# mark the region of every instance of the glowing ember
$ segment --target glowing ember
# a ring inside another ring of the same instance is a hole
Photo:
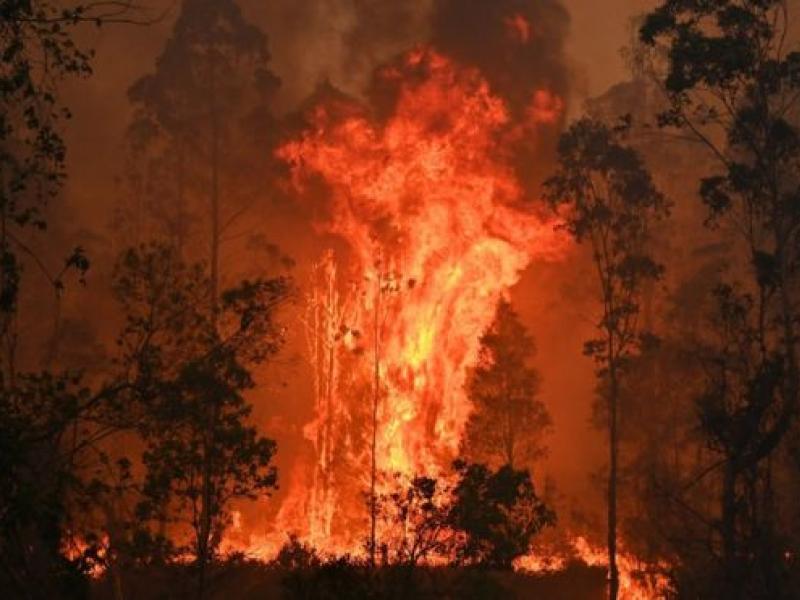
[[[531,102],[527,110],[529,120],[535,124],[548,123],[555,123],[558,119],[563,111],[564,107],[563,102],[560,98],[554,95],[547,90],[537,90],[534,94]]]
[[[526,44],[531,40],[532,34],[532,27],[529,21],[521,14],[516,14],[505,19],[505,25],[510,37],[519,43]]]

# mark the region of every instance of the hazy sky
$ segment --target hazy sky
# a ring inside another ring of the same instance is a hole
[[[627,44],[631,36],[630,18],[643,13],[658,3],[653,0],[563,0],[572,16],[572,25],[568,43],[569,52],[576,64],[576,93],[591,96],[600,94],[626,75],[624,63],[619,52],[621,47]]]

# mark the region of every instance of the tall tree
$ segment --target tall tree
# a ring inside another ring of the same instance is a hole
[[[584,351],[597,362],[600,392],[605,402],[609,443],[608,510],[609,599],[616,600],[619,589],[619,575],[617,563],[617,509],[620,383],[628,360],[637,350],[643,338],[639,325],[640,303],[644,284],[661,276],[662,268],[649,255],[648,244],[652,222],[662,217],[667,209],[666,200],[654,185],[638,154],[621,142],[625,126],[614,129],[595,121],[584,119],[574,124],[563,136],[559,144],[559,167],[555,175],[546,182],[547,197],[564,219],[564,226],[577,241],[589,244],[598,278],[598,298],[602,306],[602,315],[597,327],[601,337],[586,342]]]
[[[381,374],[382,335],[389,312],[387,306],[391,295],[400,291],[399,278],[396,273],[387,270],[381,258],[383,253],[378,249],[374,269],[374,281],[369,282],[372,288],[371,292],[372,310],[370,327],[372,336],[372,360],[373,364],[371,404],[370,443],[369,447],[370,459],[370,485],[369,496],[370,530],[368,544],[371,566],[376,567],[377,537],[377,527],[379,515],[379,500],[377,488],[379,471],[378,458],[379,415],[381,400],[385,395]]]
[[[164,514],[190,524],[194,542],[192,550],[198,563],[199,597],[204,593],[205,568],[224,530],[229,502],[236,498],[251,498],[268,493],[276,484],[276,471],[271,462],[276,444],[260,434],[248,421],[251,409],[243,394],[254,386],[251,368],[277,353],[283,342],[283,328],[276,322],[276,310],[288,297],[288,282],[283,279],[247,281],[221,295],[218,310],[212,310],[205,301],[209,281],[203,265],[185,266],[170,247],[126,251],[122,258],[115,277],[115,290],[128,319],[119,341],[122,352],[120,363],[127,378],[136,382],[134,402],[142,408],[137,428],[146,446],[143,461],[146,471],[139,517],[147,521]]]
[[[263,179],[252,176],[264,162],[257,157],[268,156],[266,136],[270,125],[266,108],[279,82],[267,67],[270,58],[265,34],[246,20],[235,0],[185,0],[171,36],[157,62],[156,72],[135,82],[129,92],[130,99],[138,108],[133,130],[141,153],[155,166],[157,179],[166,171],[175,170],[174,183],[168,177],[166,187],[175,208],[162,219],[177,248],[183,252],[188,226],[185,220],[191,211],[203,206],[201,222],[206,225],[209,269],[207,300],[213,323],[220,312],[221,266],[221,247],[232,228],[259,198],[259,190],[251,186],[254,181],[263,185]],[[208,461],[202,472],[202,493],[198,560],[202,576],[208,557],[207,541],[212,529],[214,498],[213,465]],[[210,458],[215,430],[220,424],[225,394],[221,388],[212,388],[223,395],[215,399],[207,395],[206,414],[205,456]],[[156,179],[163,190],[165,182]]]
[[[639,33],[648,46],[664,48],[667,59],[661,82],[670,106],[661,116],[662,124],[682,130],[706,147],[718,166],[700,183],[700,194],[709,211],[709,224],[725,224],[735,232],[749,267],[737,275],[745,279],[738,285],[725,285],[718,290],[715,319],[718,333],[706,390],[699,400],[701,424],[711,444],[722,453],[719,540],[727,597],[743,597],[758,589],[778,593],[774,576],[755,565],[751,557],[769,555],[779,564],[782,553],[775,542],[771,461],[796,422],[800,390],[797,339],[800,212],[796,211],[800,196],[797,174],[800,163],[800,137],[797,124],[800,83],[800,52],[790,44],[789,3],[782,0],[709,2],[666,0],[649,13]],[[758,539],[772,539],[766,547],[753,548],[754,538],[745,532],[753,527],[762,532]],[[761,490],[755,498],[747,489],[754,486]],[[761,515],[755,523],[747,515]]]
[[[466,426],[463,453],[475,462],[485,463],[497,467],[508,465],[513,468],[530,467],[531,463],[543,455],[542,435],[551,422],[547,409],[538,398],[540,377],[529,361],[535,353],[535,345],[508,301],[502,299],[498,305],[495,320],[480,338],[481,345],[478,362],[468,380],[467,391],[474,407]]]
[[[69,597],[81,593],[80,563],[62,555],[69,501],[77,502],[93,489],[82,475],[83,458],[97,450],[96,444],[110,431],[106,427],[83,427],[102,418],[108,400],[118,392],[115,388],[88,389],[75,373],[24,373],[17,361],[19,316],[23,266],[29,265],[43,273],[55,295],[62,291],[65,273],[74,269],[84,273],[89,263],[80,248],[71,253],[61,268],[51,269],[29,243],[33,233],[45,231],[45,206],[59,194],[66,176],[66,147],[60,127],[70,114],[60,99],[60,84],[66,79],[90,75],[92,52],[76,43],[77,27],[84,23],[133,22],[130,4],[101,2],[69,3],[34,0],[3,2],[0,8],[0,211],[0,439],[3,481],[0,496],[0,584],[7,593],[23,598]]]
[[[154,236],[168,240],[183,251],[196,227],[204,227],[200,239],[205,240],[211,276],[209,293],[212,303],[218,295],[220,283],[220,248],[249,209],[253,209],[267,184],[264,175],[269,157],[269,142],[275,134],[275,121],[268,110],[280,81],[268,68],[270,57],[266,35],[246,20],[235,0],[184,0],[170,39],[156,62],[155,71],[133,83],[128,95],[136,110],[129,132],[133,206],[123,206],[128,222],[140,229],[133,232],[134,242],[139,243]],[[144,231],[148,222],[155,225],[155,231]]]

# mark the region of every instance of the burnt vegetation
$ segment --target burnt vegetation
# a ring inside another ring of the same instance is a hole
[[[353,2],[354,25],[337,48],[350,85],[359,70],[369,70],[358,92],[327,79],[295,103],[280,95],[283,82],[302,75],[277,71],[266,30],[238,0],[184,0],[162,14],[147,2],[0,0],[0,596],[25,599],[288,598],[684,598],[789,600],[800,597],[800,63],[793,2],[777,0],[662,0],[635,21],[625,53],[631,77],[568,113],[571,77],[564,55],[570,13],[559,0],[434,0],[428,3]],[[117,32],[167,23],[170,31],[153,64],[128,82],[124,135],[105,223],[77,208],[71,176],[68,100],[95,78],[87,28]],[[538,292],[520,281],[522,271],[544,257],[577,268],[557,275],[543,319],[561,319],[570,300],[589,326],[564,323],[564,333],[593,365],[588,396],[597,438],[586,497],[568,498],[554,480],[549,446],[560,431],[555,403],[579,403],[571,391],[547,390],[547,349],[522,310]],[[331,8],[311,1],[297,4],[318,16]],[[286,29],[297,25],[297,9],[286,6]],[[414,244],[431,244],[428,254],[412,254]]]

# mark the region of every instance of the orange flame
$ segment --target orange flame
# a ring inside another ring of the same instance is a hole
[[[467,369],[477,360],[479,337],[494,317],[496,304],[518,282],[521,272],[538,259],[559,259],[568,244],[552,222],[537,212],[515,177],[507,142],[531,133],[537,125],[557,122],[564,102],[544,88],[535,92],[522,122],[512,123],[506,106],[477,71],[460,67],[434,51],[419,48],[378,73],[383,82],[399,86],[391,115],[383,121],[370,118],[362,107],[344,105],[340,99],[315,106],[308,117],[309,128],[278,151],[290,166],[293,184],[300,193],[315,194],[314,179],[324,181],[330,216],[320,228],[345,240],[350,251],[345,260],[327,251],[312,271],[304,320],[316,397],[315,418],[303,431],[313,447],[313,460],[290,473],[289,489],[271,534],[246,537],[250,555],[269,559],[291,531],[326,554],[360,553],[368,528],[364,494],[369,488],[369,415],[373,391],[372,371],[377,360],[380,389],[376,458],[380,471],[410,475],[443,476],[456,453],[471,407],[464,390]],[[569,556],[557,551],[521,557],[517,569],[536,572],[561,570],[575,557],[590,565],[606,566],[606,552],[575,536]],[[633,557],[620,553],[621,599],[655,598],[664,581],[646,582],[636,576],[641,567]],[[508,23],[526,42],[531,25],[518,19]]]
[[[337,295],[329,265],[325,305],[348,306],[349,314],[330,318],[343,320],[332,331],[357,329],[363,354],[355,369],[362,375],[361,406],[370,403],[370,373],[377,358],[381,390],[377,450],[378,468],[386,472],[439,474],[455,456],[471,406],[463,391],[467,368],[476,360],[479,336],[492,321],[496,305],[534,259],[559,257],[566,243],[551,221],[538,214],[519,186],[501,141],[510,121],[506,107],[476,70],[461,68],[433,50],[418,49],[407,54],[399,66],[382,70],[380,76],[400,86],[393,114],[381,124],[353,111],[337,119],[325,104],[312,111],[310,128],[278,152],[291,165],[294,183],[302,191],[311,176],[321,177],[330,189],[331,217],[324,228],[347,241],[352,251],[349,263],[352,281],[362,282],[359,290],[344,299]],[[295,485],[285,511],[283,526],[306,531],[310,538],[334,545],[331,528],[338,506],[313,506],[322,497],[327,504],[356,501],[357,489],[320,494],[318,473]],[[327,402],[318,403],[317,420],[306,429],[324,469],[331,439],[325,439],[326,421],[347,414],[340,423],[352,422],[355,413],[340,389],[326,389]],[[368,455],[353,442],[347,460],[367,473]],[[303,527],[288,515],[304,514],[311,522]],[[367,489],[364,475],[356,487]],[[331,361],[326,370],[335,372],[338,367]]]

